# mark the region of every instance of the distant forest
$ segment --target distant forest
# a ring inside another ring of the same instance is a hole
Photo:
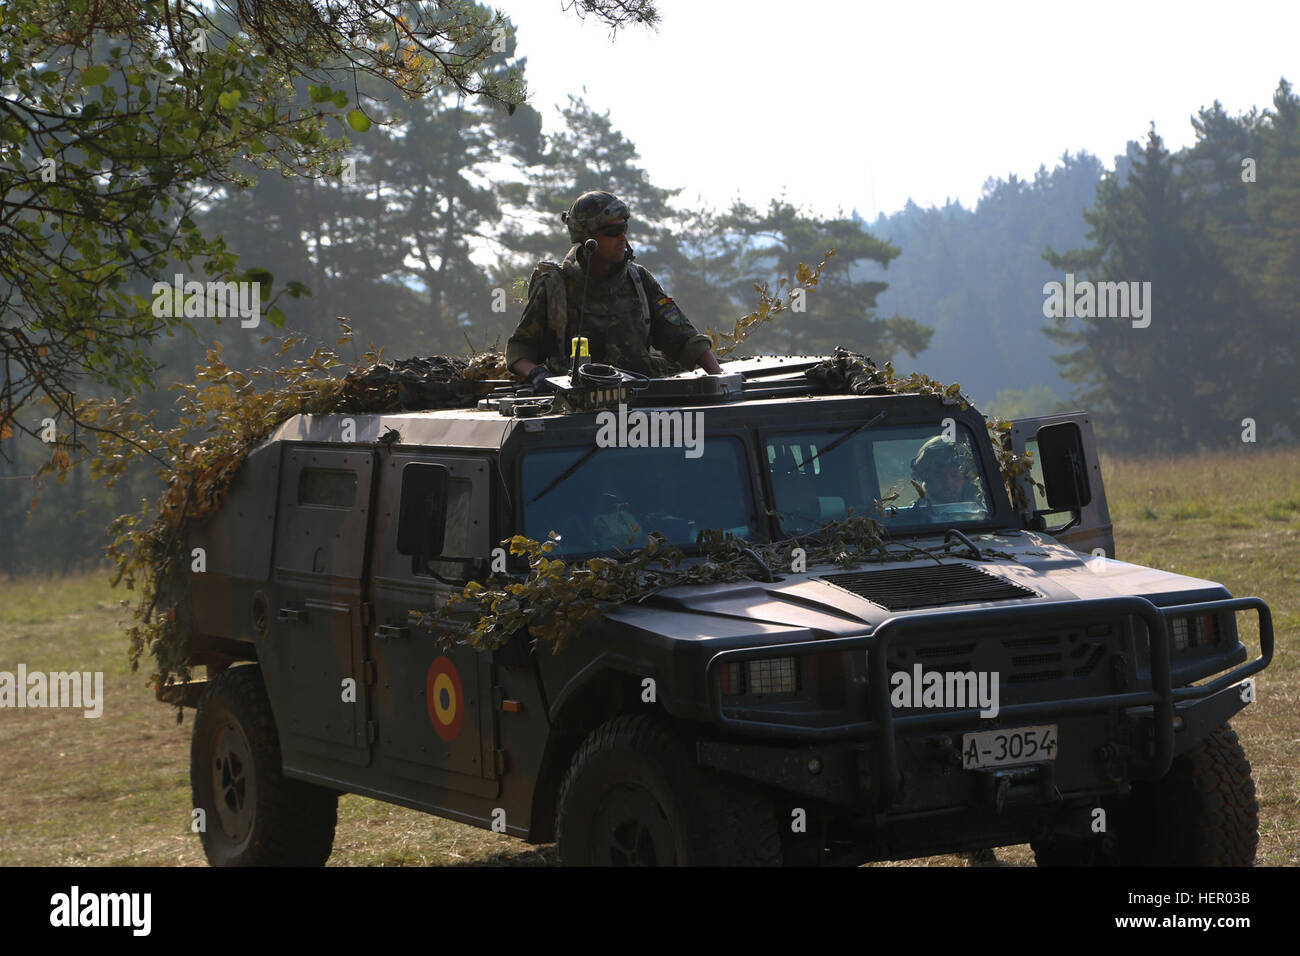
[[[232,367],[276,364],[277,342],[263,340],[291,329],[333,346],[338,315],[347,317],[359,343],[374,341],[391,357],[477,350],[504,343],[519,318],[521,288],[538,258],[562,256],[569,244],[558,215],[583,189],[609,188],[631,206],[630,243],[699,329],[727,330],[755,301],[754,287],[836,250],[805,313],[785,313],[746,342],[741,352],[822,352],[840,345],[960,385],[985,410],[1013,417],[1081,407],[1093,412],[1105,450],[1125,454],[1176,453],[1242,442],[1243,418],[1253,421],[1259,445],[1294,441],[1299,430],[1300,100],[1283,80],[1267,109],[1229,117],[1217,102],[1195,114],[1196,144],[1171,155],[1153,128],[1108,166],[1090,154],[1066,155],[1030,180],[989,178],[975,209],[908,207],[866,223],[854,211],[823,219],[775,199],[765,207],[693,208],[680,203],[681,184],[654,184],[612,118],[574,97],[553,125],[526,106],[510,114],[453,97],[411,102],[395,98],[338,171],[317,178],[285,177],[247,167],[257,185],[223,187],[205,203],[199,225],[278,283],[302,282],[311,294],[279,301],[285,328],[243,329],[237,320],[193,322],[195,334],[157,339],[151,354],[163,367],[140,405],[169,410],[171,382],[186,381],[203,350],[218,342]],[[140,507],[159,479],[141,474],[109,491],[78,475],[44,490],[41,507],[28,517],[29,475],[49,452],[33,441],[0,440],[0,572],[93,563],[112,515]],[[1082,282],[1151,283],[1151,324],[1141,329],[1124,317],[1047,319],[1044,286],[1068,275]],[[140,276],[133,291],[146,295],[154,277]]]

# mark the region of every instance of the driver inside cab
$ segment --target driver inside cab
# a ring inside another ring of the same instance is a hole
[[[913,478],[923,486],[926,499],[935,504],[962,502],[984,504],[977,469],[969,445],[945,440],[943,436],[934,436],[921,445],[912,461],[911,470]]]

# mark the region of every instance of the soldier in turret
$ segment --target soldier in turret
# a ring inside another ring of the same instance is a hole
[[[590,360],[653,377],[699,366],[712,374],[722,373],[707,337],[697,331],[649,271],[631,261],[635,258],[626,238],[629,220],[628,206],[607,191],[588,191],[579,196],[562,216],[573,244],[562,263],[543,260],[530,280],[529,295],[519,326],[507,342],[506,363],[512,371],[534,385],[549,374],[564,374],[570,369],[569,342],[579,334],[589,340]],[[584,247],[589,239],[596,243],[590,256]],[[651,355],[651,347],[660,351],[667,359]]]

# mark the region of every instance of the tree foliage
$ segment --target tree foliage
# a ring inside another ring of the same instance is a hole
[[[1057,358],[1112,445],[1131,451],[1187,451],[1206,444],[1239,443],[1246,418],[1256,422],[1261,437],[1291,435],[1300,406],[1294,386],[1300,266],[1300,246],[1294,225],[1300,215],[1300,100],[1282,80],[1271,109],[1230,119],[1216,102],[1193,122],[1199,141],[1183,154],[1171,155],[1153,128],[1141,149],[1132,148],[1128,175],[1107,174],[1098,187],[1095,206],[1086,212],[1089,245],[1061,254],[1049,249],[1045,257],[1058,270],[1095,282],[1150,283],[1150,326],[1135,328],[1128,318],[1099,318],[1057,323],[1048,334],[1066,349]]]
[[[120,392],[146,389],[157,367],[146,346],[156,335],[190,325],[184,317],[158,317],[141,286],[179,271],[215,280],[259,282],[267,321],[280,325],[279,292],[302,293],[298,286],[273,290],[273,275],[262,269],[241,269],[223,236],[204,233],[195,218],[206,197],[222,184],[248,182],[235,161],[311,176],[338,173],[338,155],[353,135],[364,135],[378,111],[374,86],[412,100],[447,88],[513,110],[525,96],[520,69],[490,62],[508,21],[468,0],[394,4],[357,0],[265,0],[208,5],[194,0],[13,0],[0,10],[0,155],[4,178],[0,209],[0,349],[7,369],[0,398],[0,435],[31,428],[14,416],[17,408],[42,395],[70,416],[74,410],[69,395],[83,375]],[[576,12],[595,15],[615,29],[628,22],[653,23],[657,14],[650,0],[582,0]]]
[[[741,202],[735,203],[721,225],[743,238],[738,274],[788,269],[795,261],[814,261],[834,247],[838,260],[821,280],[816,302],[805,305],[807,312],[757,336],[751,344],[761,350],[782,353],[823,353],[841,347],[865,351],[886,361],[903,352],[914,356],[926,347],[932,331],[913,319],[896,316],[883,320],[875,315],[876,297],[888,286],[884,282],[862,279],[859,271],[865,262],[886,266],[901,250],[873,236],[851,218],[824,219],[806,214],[784,200],[772,200],[767,210],[761,213]]]

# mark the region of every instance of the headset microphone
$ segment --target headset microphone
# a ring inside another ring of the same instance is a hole
[[[591,261],[592,257],[597,251],[598,245],[595,239],[587,239],[583,245],[586,258],[583,293],[576,336],[571,340],[571,365],[570,369],[571,381],[576,384],[580,359],[587,353],[586,342],[582,337],[583,320],[585,315],[585,307],[590,276]]]

